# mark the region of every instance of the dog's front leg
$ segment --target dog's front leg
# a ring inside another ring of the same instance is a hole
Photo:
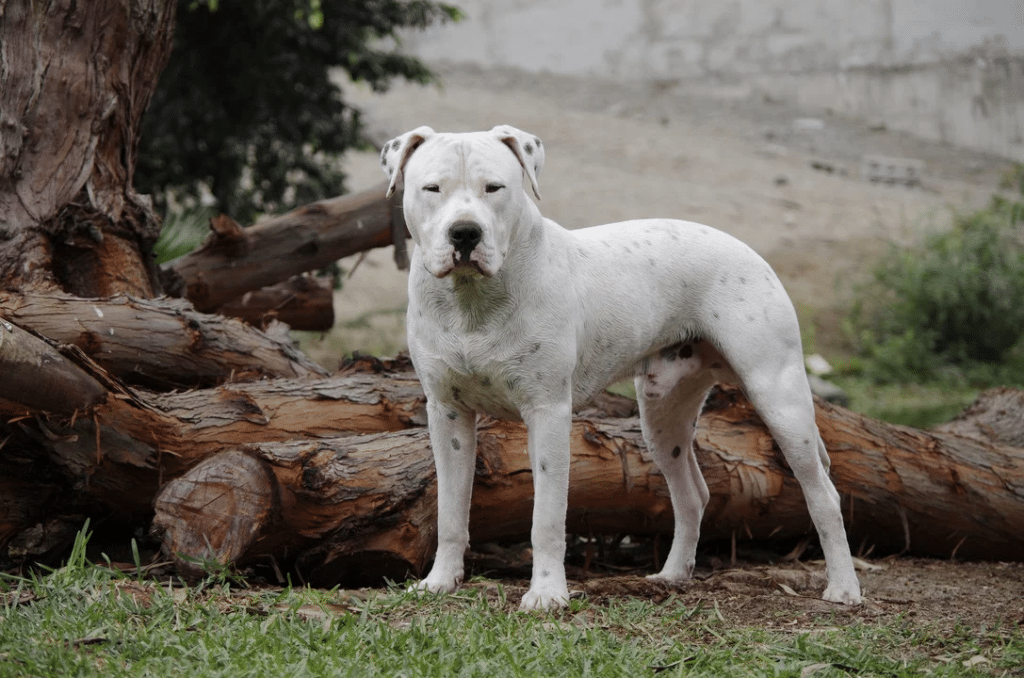
[[[521,603],[521,609],[526,610],[558,608],[568,604],[568,594],[564,567],[565,551],[565,528],[568,498],[569,468],[569,439],[571,424],[571,402],[523,413],[528,429],[528,447],[534,482],[534,502],[531,537],[533,553],[533,567],[531,585]]]
[[[473,411],[428,399],[427,409],[429,430],[436,470],[438,493],[438,546],[434,563],[428,576],[418,584],[417,588],[435,592],[453,592],[461,583],[464,576],[464,559],[469,540],[469,516],[475,465],[476,431],[476,415]]]

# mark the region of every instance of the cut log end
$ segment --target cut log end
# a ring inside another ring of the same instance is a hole
[[[243,558],[251,546],[279,511],[279,494],[275,478],[263,462],[239,451],[227,451],[208,459],[184,475],[166,484],[157,495],[154,504],[156,514],[152,527],[152,534],[163,542],[163,554],[174,562],[179,573],[188,578],[198,578],[218,566],[231,565]]]

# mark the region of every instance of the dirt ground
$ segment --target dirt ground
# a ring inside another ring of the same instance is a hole
[[[884,130],[884,120],[870,127],[836,118],[823,111],[797,111],[777,102],[736,99],[725,90],[694,95],[678,84],[628,85],[512,72],[441,68],[442,89],[399,85],[383,97],[346,84],[347,97],[365,111],[367,121],[381,141],[425,123],[440,131],[471,131],[508,123],[540,136],[548,152],[540,180],[542,212],[569,229],[637,217],[668,216],[703,222],[729,232],[750,244],[775,267],[797,305],[803,324],[814,323],[809,349],[826,354],[842,349],[839,325],[854,286],[889,243],[907,243],[923,232],[949,225],[951,211],[986,203],[1011,163]],[[838,623],[909,616],[949,629],[961,622],[975,628],[997,623],[1024,624],[1024,569],[1023,565],[900,559],[871,561],[876,568],[860,572],[867,603],[852,610],[818,600],[824,581],[822,564],[706,569],[678,593],[687,599],[713,601],[726,619],[738,624],[787,625],[804,615],[835,614]],[[334,367],[346,349],[393,352],[404,346],[405,275],[395,270],[388,252],[381,249],[360,263],[337,297],[338,327],[325,339],[311,341],[306,348],[326,365]],[[864,153],[913,158],[926,162],[923,185],[913,188],[868,183],[858,172]],[[638,577],[604,577],[573,582],[592,599],[619,595],[664,596],[667,590]],[[376,153],[354,154],[347,160],[350,190],[363,190],[383,180]],[[526,589],[509,583],[510,599]]]
[[[688,605],[719,609],[725,625],[801,630],[823,615],[831,615],[839,626],[858,622],[883,624],[901,616],[940,632],[953,630],[957,625],[980,630],[1000,625],[1011,628],[1024,626],[1024,569],[1021,564],[956,562],[906,558],[890,558],[869,563],[871,569],[858,572],[866,598],[863,606],[851,607],[827,602],[818,598],[825,587],[824,562],[767,565],[744,564],[719,570],[697,569],[693,581],[674,586],[649,581],[641,576],[598,576],[582,579],[570,569],[570,591],[581,591],[592,604],[599,605],[611,598],[638,597],[659,602],[672,593]],[[511,604],[518,604],[527,587],[527,580],[502,582]]]

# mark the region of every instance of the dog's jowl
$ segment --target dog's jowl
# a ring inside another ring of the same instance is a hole
[[[444,135],[422,126],[387,143],[381,158],[392,191],[404,189],[405,219],[415,243],[409,281],[408,340],[411,356],[427,396],[428,421],[438,480],[438,547],[434,565],[419,587],[434,591],[453,591],[463,578],[476,447],[476,412],[525,422],[535,491],[532,531],[533,577],[522,608],[549,608],[566,604],[568,596],[564,567],[571,411],[615,380],[634,377],[645,441],[669,486],[674,514],[674,541],[658,579],[681,582],[692,575],[700,521],[709,495],[693,451],[694,426],[709,388],[719,380],[740,384],[770,430],[802,488],[826,557],[828,581],[824,599],[855,605],[862,600],[843,525],[838,494],[828,475],[829,459],[817,430],[794,308],[774,272],[753,250],[729,235],[698,223],[665,219],[639,220],[569,231],[543,217],[524,189],[524,179],[536,197],[546,149],[539,138],[505,125],[486,132]]]

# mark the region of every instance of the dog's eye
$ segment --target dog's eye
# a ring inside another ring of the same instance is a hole
[[[494,193],[506,187],[500,184],[494,183],[490,183],[485,186],[485,193]]]
[[[423,187],[424,191],[439,193],[440,189],[439,185],[435,184],[430,184]]]

